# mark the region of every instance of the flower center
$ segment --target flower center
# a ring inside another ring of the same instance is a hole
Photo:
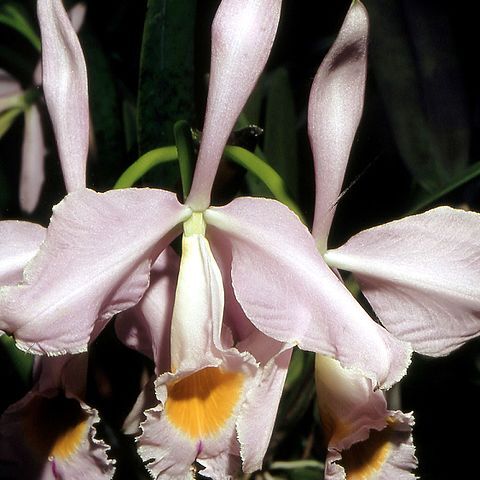
[[[379,472],[386,461],[391,449],[391,444],[389,441],[390,432],[388,427],[380,431],[376,431],[372,430],[368,439],[353,445],[350,449],[342,453],[342,464],[346,472],[346,478],[349,480],[367,480],[373,478],[375,474]]]
[[[32,451],[42,459],[52,456],[58,458],[65,459],[71,456],[78,448],[88,429],[87,420],[87,415],[76,400],[59,396],[52,398],[47,398],[38,396],[33,399],[28,406],[23,419],[23,427],[26,440]]]
[[[191,438],[199,438],[213,436],[219,432],[231,417],[240,399],[244,378],[243,374],[238,372],[230,372],[214,367],[208,367],[193,374],[167,387],[168,393],[165,410],[170,422]]]

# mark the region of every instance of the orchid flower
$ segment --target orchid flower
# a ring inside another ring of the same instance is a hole
[[[47,151],[45,147],[41,117],[39,109],[36,103],[37,99],[35,95],[33,100],[29,99],[32,95],[32,90],[24,91],[18,82],[5,71],[0,70],[0,113],[25,110],[25,120],[24,133],[22,145],[19,200],[22,210],[31,214],[37,206],[44,181],[44,162]],[[83,22],[86,6],[79,2],[69,12],[70,21],[77,32],[80,28]],[[35,89],[40,87],[42,83],[42,72],[40,61],[34,71],[32,84]]]
[[[367,13],[360,2],[355,2],[344,25],[337,41],[317,74],[313,83],[309,104],[309,134],[314,158],[316,185],[316,200],[312,234],[325,260],[331,267],[352,272],[359,283],[363,293],[384,326],[399,339],[411,343],[415,351],[432,356],[446,355],[480,333],[480,282],[479,269],[474,267],[480,262],[480,214],[442,207],[366,230],[356,235],[340,248],[327,250],[327,242],[349,155],[362,110],[365,75],[365,62],[368,21]]]
[[[337,250],[327,250],[327,240],[353,139],[362,113],[365,78],[368,28],[367,12],[360,2],[355,2],[350,9],[337,39],[322,64],[314,80],[310,97],[308,121],[316,175],[316,203],[312,232],[320,252],[331,267],[352,271],[359,282],[363,292],[387,329],[400,339],[411,343],[417,352],[430,355],[445,355],[479,333],[479,308],[478,271],[473,267],[480,257],[480,218],[478,214],[442,207],[359,233]],[[329,439],[326,478],[333,479],[356,478],[414,478],[410,472],[416,464],[409,434],[413,419],[410,415],[387,411],[383,396],[367,378],[357,372],[343,368],[332,360],[317,355],[316,379],[322,416],[327,426]],[[361,458],[362,453],[370,453],[369,461]],[[352,463],[359,454],[361,463]]]
[[[214,260],[208,245],[201,235],[185,233],[183,237],[183,250],[180,264],[172,248],[165,250],[157,260],[152,271],[151,285],[138,305],[119,316],[116,323],[117,333],[126,344],[143,352],[154,360],[156,369],[155,393],[156,399],[145,412],[146,418],[140,426],[141,434],[137,439],[138,450],[151,474],[156,478],[190,478],[195,460],[203,469],[201,473],[212,478],[225,478],[236,475],[239,471],[250,472],[260,469],[271,435],[292,349],[257,332],[248,332],[247,338],[241,338],[223,325],[222,320],[239,321],[239,312],[232,309],[233,302],[228,302],[222,283],[228,286]],[[136,415],[143,410],[145,398],[141,394]],[[128,426],[130,433],[135,433],[138,421],[133,423]],[[195,289],[200,291],[193,302],[188,298]],[[207,276],[201,273],[209,267]]]
[[[97,439],[95,424],[99,422],[98,412],[84,403],[86,379],[87,353],[78,356],[48,357],[36,357],[34,387],[26,396],[8,408],[0,418],[0,477],[5,478],[34,478],[44,480],[55,480],[59,478],[88,478],[99,480],[112,478],[115,470],[113,463],[107,456],[107,445],[101,440]]]
[[[410,472],[416,467],[417,461],[415,457],[411,432],[414,421],[411,414],[388,410],[384,392],[374,389],[371,380],[341,367],[337,361],[321,355],[316,355],[315,376],[321,421],[328,445],[325,472],[325,480],[345,480],[346,478],[412,480],[417,477]]]
[[[337,358],[345,366],[359,370],[381,387],[388,387],[403,376],[410,357],[410,349],[372,321],[321,259],[310,234],[292,211],[276,201],[256,198],[239,198],[224,207],[209,207],[212,183],[228,136],[267,59],[277,27],[281,0],[224,0],[219,7],[212,30],[212,66],[203,137],[191,190],[185,205],[180,204],[173,193],[155,189],[128,189],[98,193],[80,187],[56,206],[40,253],[27,265],[21,285],[0,289],[0,327],[12,331],[20,348],[37,353],[59,354],[86,350],[91,335],[100,331],[112,316],[138,303],[147,288],[151,264],[183,227],[206,249],[210,243],[213,255],[203,255],[206,273],[215,261],[231,273],[232,291],[248,321],[248,328],[255,328],[277,341]],[[62,163],[73,185],[85,185],[84,168],[88,138],[88,104],[84,61],[74,32],[59,0],[39,0],[38,9],[43,41],[44,90],[55,131]],[[189,302],[199,302],[194,288],[190,293]],[[198,245],[195,256],[203,251]]]

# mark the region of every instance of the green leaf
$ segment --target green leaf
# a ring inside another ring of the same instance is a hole
[[[86,23],[82,28],[80,38],[88,67],[89,89],[89,97],[95,142],[95,147],[92,152],[100,161],[89,163],[89,184],[100,190],[108,189],[118,175],[127,165],[121,163],[126,159],[123,127],[122,104],[110,63],[105,54],[100,43]]]
[[[421,47],[412,48],[412,37],[409,33],[411,26],[419,19],[414,17],[412,25],[407,25],[402,2],[379,2],[375,0],[367,0],[366,5],[371,17],[370,63],[373,68],[377,85],[386,108],[386,113],[400,154],[406,166],[419,184],[428,192],[436,191],[442,186],[465,165],[466,139],[462,130],[453,129],[444,139],[445,131],[436,127],[439,116],[431,112],[439,107],[434,103],[451,101],[445,98],[434,97],[426,77],[435,72],[438,59],[431,56],[441,54],[440,49],[431,49],[427,42]],[[457,151],[453,153],[448,142],[453,142]],[[422,16],[422,29],[429,16]],[[435,35],[441,35],[443,41],[443,31],[436,31]],[[429,100],[425,99],[426,89],[431,90],[428,94]],[[427,109],[426,103],[430,104]]]
[[[0,5],[0,22],[16,30],[27,39],[29,40],[36,50],[40,52],[41,48],[41,40],[32,26],[24,9],[21,5],[13,2],[9,2],[4,4]]]
[[[12,108],[0,114],[0,140],[7,131],[8,131],[13,123],[20,114],[24,112],[22,108]]]
[[[267,160],[285,181],[288,188],[294,198],[298,198],[298,162],[296,128],[296,116],[292,91],[286,69],[280,67],[271,74],[267,97],[265,120],[265,136],[263,146],[263,150]]]
[[[428,206],[436,202],[449,193],[475,178],[480,176],[480,162],[476,162],[466,169],[460,174],[451,179],[445,186],[431,193],[422,192],[422,193],[416,201],[415,205],[408,213],[408,215],[417,213],[419,212]]]
[[[10,359],[13,366],[22,383],[26,386],[29,385],[31,378],[34,356],[22,351],[17,348],[13,339],[5,334],[0,337],[0,344],[2,348],[7,354]]]
[[[194,60],[193,53],[196,5],[195,0],[149,0],[147,13],[145,21],[141,53],[137,119],[139,150],[141,154],[161,146],[174,144],[173,126],[175,122],[182,119],[192,125],[194,117]],[[154,178],[155,182],[171,188],[178,178],[178,170],[168,172],[168,178]]]

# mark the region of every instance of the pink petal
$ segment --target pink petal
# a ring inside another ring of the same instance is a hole
[[[441,207],[427,212],[366,230],[352,237],[344,246],[326,253],[325,258],[330,265],[353,272],[360,283],[363,292],[386,328],[399,338],[412,343],[416,351],[433,356],[444,355],[480,334],[480,275],[478,267],[480,263],[480,214]]]
[[[76,34],[62,4],[61,0],[39,0],[37,8],[42,40],[43,91],[54,129],[66,187],[69,192],[85,187],[86,164],[88,151],[89,135],[89,119],[87,73],[84,57]]]
[[[24,267],[37,253],[39,248],[45,237],[46,229],[39,225],[33,223],[17,221],[1,221],[0,226],[0,285],[14,284],[22,280]]]
[[[321,252],[325,251],[329,232],[342,185],[346,167],[354,137],[362,114],[365,85],[368,30],[368,16],[365,8],[360,1],[354,1],[351,6],[336,40],[321,65],[312,86],[309,103],[308,119],[309,135],[314,158],[316,186],[316,196],[313,235]]]
[[[83,2],[79,2],[72,7],[68,12],[68,15],[73,28],[74,28],[75,32],[79,32],[84,22],[85,17],[86,13],[86,6]]]
[[[411,432],[413,423],[413,416],[388,410],[383,391],[375,390],[370,380],[354,372],[342,368],[337,361],[317,354],[316,359],[315,376],[321,422],[328,442],[328,452],[326,460],[325,480],[343,480],[351,475],[367,479],[379,478],[412,480],[416,477],[411,473],[416,467],[417,461],[415,457]]]
[[[101,194],[86,189],[69,194],[54,210],[45,241],[38,254],[25,271],[23,284],[16,287],[5,287],[0,290],[0,321],[9,321],[19,347],[37,353],[61,354],[66,352],[75,353],[85,350],[91,336],[97,335],[111,316],[137,304],[148,285],[150,264],[168,244],[176,233],[175,228],[191,213],[187,208],[179,204],[174,194],[160,190],[140,189],[117,190]]]
[[[170,369],[170,329],[179,265],[179,259],[173,248],[169,247],[161,253],[152,268],[149,286],[140,302],[134,307],[122,313],[116,318],[115,325],[116,332],[121,341],[131,348],[137,350],[154,360],[156,367],[157,374],[164,373]]]
[[[8,97],[22,93],[22,89],[20,83],[13,78],[9,73],[2,69],[0,69],[0,102],[3,97]]]
[[[38,391],[31,391],[22,399],[8,408],[0,419],[0,459],[2,478],[53,480],[61,478],[86,478],[94,480],[106,480],[112,478],[115,470],[112,460],[108,459],[107,454],[108,447],[103,441],[96,438],[96,431],[95,424],[99,422],[98,412],[82,402],[72,399],[62,401],[51,398],[57,394],[51,391],[47,393]],[[40,438],[45,442],[51,438],[52,427],[62,426],[61,422],[66,420],[66,413],[81,412],[84,418],[85,426],[79,437],[74,449],[67,455],[48,455],[47,443],[40,444]],[[68,409],[59,416],[54,415],[55,410],[62,405],[68,405]],[[38,413],[43,413],[49,415],[39,418]],[[38,408],[39,403],[43,404],[43,408]]]
[[[261,469],[264,457],[270,442],[281,396],[283,389],[292,351],[290,348],[270,360],[265,367],[261,368],[256,378],[256,385],[252,386],[237,421],[238,438],[241,446],[240,450],[244,472],[249,473]]]
[[[219,354],[218,349],[222,349],[220,332],[224,308],[224,296],[221,273],[216,263],[207,240],[203,235],[183,233],[182,242],[182,253],[172,318],[171,337],[171,371],[175,372],[179,368],[184,369],[195,369],[215,363],[215,359]]]
[[[279,341],[337,358],[343,365],[361,371],[381,386],[386,387],[396,382],[402,377],[409,362],[410,352],[409,346],[395,339],[369,317],[324,262],[317,250],[312,236],[294,214],[287,207],[273,200],[249,198],[238,198],[226,206],[209,208],[204,215],[210,230],[213,226],[219,230],[211,241],[223,241],[225,250],[230,246],[232,258],[232,280],[236,297],[250,321],[265,334]]]
[[[20,205],[23,210],[28,213],[32,213],[37,206],[44,181],[44,163],[46,151],[44,143],[43,132],[40,114],[36,106],[33,104],[25,114],[25,129],[22,147],[22,160],[20,178]]]
[[[191,191],[186,203],[196,211],[202,211],[209,206],[211,189],[224,147],[238,117],[267,61],[277,29],[281,6],[281,0],[223,0],[216,14],[212,28],[212,53],[209,92],[201,145]]]

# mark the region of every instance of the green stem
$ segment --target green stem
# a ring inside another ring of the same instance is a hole
[[[175,141],[178,153],[178,157],[181,179],[184,200],[186,199],[190,191],[192,180],[192,167],[195,156],[194,146],[193,142],[191,129],[186,121],[180,120],[174,124],[174,133]]]
[[[177,146],[170,146],[168,147],[163,147],[152,150],[144,154],[129,167],[125,171],[116,182],[113,188],[116,189],[128,188],[132,186],[143,176],[154,167],[160,164],[178,160]]]
[[[300,219],[304,223],[306,223],[299,207],[287,192],[287,188],[283,179],[272,167],[252,153],[240,147],[234,146],[227,146],[224,153],[225,157],[244,167],[262,181],[272,193],[276,199],[290,208]]]

